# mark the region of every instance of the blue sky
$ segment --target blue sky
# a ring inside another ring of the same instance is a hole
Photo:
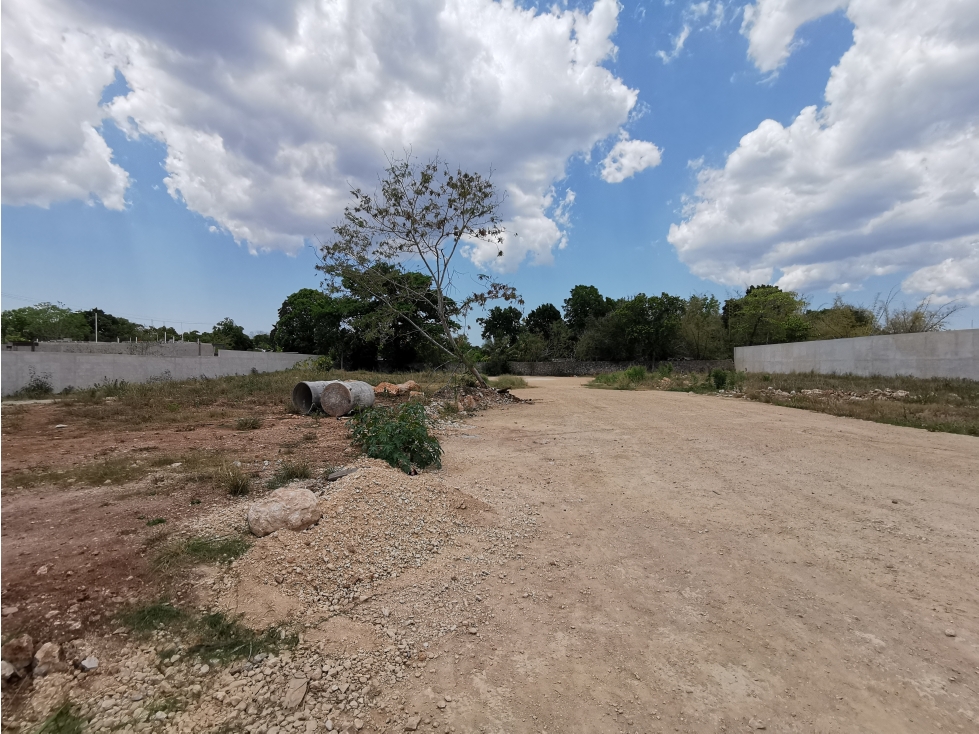
[[[284,298],[299,288],[319,286],[313,237],[326,235],[346,201],[347,182],[369,184],[387,152],[409,145],[422,157],[437,150],[451,162],[480,170],[493,166],[495,181],[509,192],[505,215],[519,238],[509,241],[501,269],[532,307],[547,300],[558,305],[576,283],[595,284],[605,295],[714,293],[723,299],[752,283],[775,282],[806,294],[817,307],[839,292],[857,304],[897,289],[896,300],[914,303],[926,296],[964,304],[951,325],[969,329],[979,318],[979,187],[977,181],[979,102],[972,79],[979,41],[961,21],[968,3],[935,3],[923,17],[913,3],[887,14],[875,0],[760,1],[746,7],[722,2],[588,2],[539,8],[479,1],[336,4],[329,19],[307,3],[214,3],[194,14],[131,4],[46,1],[3,5],[3,127],[2,302],[4,310],[46,300],[201,331],[228,315],[251,332],[268,331]],[[459,266],[464,275],[484,271],[492,262],[477,251]]]

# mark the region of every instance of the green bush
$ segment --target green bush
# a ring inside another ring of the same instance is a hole
[[[441,468],[442,449],[437,439],[429,434],[427,417],[423,406],[416,403],[406,403],[394,408],[377,407],[362,411],[355,415],[350,422],[354,442],[360,446],[369,457],[382,459],[406,473],[411,473],[413,467],[424,468],[431,466]]]
[[[489,376],[497,376],[510,373],[510,367],[509,362],[505,354],[500,351],[494,351],[489,356],[485,363],[483,372]]]
[[[727,383],[728,375],[727,371],[720,369],[715,369],[711,371],[710,376],[712,382],[717,390],[723,389]]]
[[[673,365],[668,362],[663,362],[658,365],[657,369],[657,373],[659,377],[664,378],[669,377],[673,372]]]
[[[629,381],[633,383],[642,383],[647,377],[647,371],[645,367],[641,365],[635,365],[626,369],[624,374]]]

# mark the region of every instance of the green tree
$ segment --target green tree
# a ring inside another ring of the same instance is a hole
[[[694,359],[716,359],[729,355],[725,340],[724,327],[721,317],[719,301],[715,296],[705,295],[693,295],[687,300],[680,322],[680,335],[685,355]]]
[[[92,338],[95,339],[96,320],[97,313],[97,336],[99,341],[127,341],[139,337],[143,337],[146,331],[145,327],[140,324],[132,322],[122,317],[117,317],[107,313],[100,309],[96,308],[82,312],[88,325],[92,332]]]
[[[501,257],[504,232],[498,211],[502,201],[488,177],[460,170],[454,173],[437,157],[422,166],[409,156],[391,161],[374,195],[358,189],[351,192],[355,202],[345,208],[343,222],[334,227],[332,240],[322,244],[320,269],[326,276],[326,285],[331,294],[355,286],[382,304],[390,320],[403,319],[436,350],[463,364],[480,385],[486,385],[467,349],[463,348],[453,312],[464,314],[476,306],[484,307],[492,299],[521,302],[513,287],[493,281],[488,275],[478,275],[479,288],[456,305],[449,296],[455,273],[454,256],[464,247],[480,242],[495,248]],[[418,323],[411,314],[399,308],[399,304],[417,302],[429,298],[441,330],[441,338],[434,338],[424,323]],[[399,277],[379,265],[398,262],[394,272],[402,273],[404,262],[413,263],[430,279],[426,284]]]
[[[563,321],[561,314],[557,307],[550,303],[545,303],[532,310],[526,317],[524,321],[524,325],[527,331],[538,335],[544,337],[550,336],[554,324]]]
[[[269,334],[259,333],[251,337],[254,348],[263,350],[264,351],[274,351],[274,345]]]
[[[848,338],[872,335],[875,329],[875,317],[874,312],[868,309],[845,303],[840,295],[836,295],[832,306],[824,309],[809,311],[807,317],[812,325],[811,337],[815,339],[829,339]]]
[[[522,330],[522,315],[519,309],[510,306],[505,308],[499,307],[493,307],[485,318],[476,319],[482,326],[482,337],[493,344],[507,346],[515,344]]]
[[[323,341],[317,338],[317,329],[322,327],[322,322],[327,318],[327,313],[330,309],[330,297],[320,291],[308,288],[304,288],[288,296],[279,308],[277,321],[270,334],[273,343],[283,351],[296,352],[307,354],[325,354]]]
[[[603,297],[595,286],[578,285],[571,289],[569,298],[563,302],[565,320],[575,337],[579,337],[589,325],[590,321],[599,319],[612,312],[615,307],[615,302],[611,299]]]
[[[15,339],[46,341],[60,339],[83,340],[92,332],[83,313],[72,311],[63,305],[46,302],[2,312],[2,336],[4,340]]]
[[[684,308],[684,299],[664,293],[659,296],[648,297],[641,293],[633,297],[614,302],[614,309],[602,318],[591,320],[579,341],[576,353],[580,358],[597,360],[620,361],[638,360],[647,361],[659,361],[676,355],[678,347],[680,324]]]
[[[722,312],[722,320],[732,347],[804,341],[808,339],[812,330],[812,325],[806,317],[806,301],[795,292],[785,291],[774,285],[748,286],[744,296],[726,300]]]
[[[229,349],[245,351],[253,348],[252,341],[244,332],[243,327],[239,326],[230,318],[225,318],[217,323],[213,328],[211,333],[214,343],[226,345]]]

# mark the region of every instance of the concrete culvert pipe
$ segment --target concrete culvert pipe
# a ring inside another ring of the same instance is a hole
[[[307,414],[320,407],[320,396],[324,388],[329,385],[338,381],[333,380],[329,381],[306,381],[298,383],[294,388],[292,392],[292,401],[295,408],[303,414]]]
[[[358,381],[349,381],[341,382],[337,381],[325,385],[319,396],[320,406],[325,413],[331,416],[337,417],[345,415],[356,409],[368,408],[373,406],[375,396],[373,387],[366,382]]]

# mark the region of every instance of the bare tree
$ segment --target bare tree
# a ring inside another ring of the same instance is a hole
[[[925,297],[913,308],[902,306],[896,309],[891,306],[897,292],[892,289],[884,300],[878,294],[871,309],[874,315],[875,326],[874,331],[878,334],[892,334],[940,331],[947,329],[947,322],[950,317],[965,307],[965,305],[954,301],[935,307],[931,306],[932,296]]]
[[[355,203],[345,208],[342,222],[333,228],[333,239],[321,244],[321,262],[316,268],[326,273],[325,287],[334,294],[353,286],[381,302],[391,319],[401,319],[451,359],[459,361],[484,388],[486,384],[464,346],[466,342],[456,331],[453,315],[466,315],[472,308],[496,299],[523,303],[513,288],[482,273],[476,277],[477,289],[460,300],[453,299],[455,271],[453,259],[464,247],[480,242],[493,246],[501,258],[504,230],[498,212],[503,200],[488,177],[458,170],[454,174],[437,155],[422,166],[407,152],[403,158],[389,160],[385,175],[372,195],[358,189],[351,191]],[[433,306],[443,333],[435,335],[414,320],[404,304],[425,301]],[[416,267],[426,278],[405,277],[405,265]]]

